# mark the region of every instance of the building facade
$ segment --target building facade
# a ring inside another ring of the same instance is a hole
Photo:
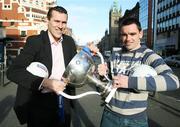
[[[155,49],[161,53],[163,55],[168,56],[170,55],[179,53],[180,55],[180,1],[178,0],[157,0],[157,21],[157,33],[155,45]]]
[[[122,12],[121,8],[118,7],[118,2],[119,1],[115,0],[113,2],[113,4],[109,12],[109,31],[107,30],[106,29],[105,34],[102,38],[98,45],[98,47],[103,54],[105,54],[107,52],[111,51],[113,46],[119,45],[118,29],[119,27],[119,18],[123,15],[121,14]]]
[[[98,47],[100,51],[100,52],[104,54],[105,52],[103,51],[107,51],[110,50],[110,45],[109,41],[110,39],[109,34],[107,29],[105,32],[105,34],[102,38],[100,42],[98,43]]]
[[[116,8],[117,6],[116,0],[113,5],[113,6],[110,11],[109,16],[109,34],[107,31],[99,44],[101,48],[102,46],[102,51],[105,50],[111,50],[113,46],[114,47],[119,46],[119,38],[118,33],[119,26],[117,26],[117,18],[119,15],[119,24],[120,26],[122,20],[127,17],[132,17],[139,18],[143,31],[144,36],[143,34],[142,42],[146,44],[149,48],[153,49],[156,52],[164,57],[171,55],[178,54],[180,54],[180,23],[180,1],[178,0],[139,0],[135,7],[130,10],[126,10],[124,15],[122,18]],[[110,48],[107,48],[107,44],[108,46]]]
[[[139,20],[141,24],[141,26],[143,30],[143,37],[141,41],[146,44],[149,48],[153,48],[154,45],[153,41],[154,43],[154,23],[156,23],[156,21],[154,19],[155,13],[156,13],[154,5],[155,0],[141,0],[139,1],[140,7],[139,16]]]
[[[2,57],[3,64],[5,68],[7,64],[8,65],[9,65],[10,61],[18,55],[22,49],[26,41],[27,37],[32,35],[39,34],[41,30],[46,30],[47,26],[45,22],[48,9],[51,7],[56,5],[56,0],[0,0],[0,33],[3,38],[1,38],[0,45],[4,49],[0,51],[0,60]]]
[[[171,55],[176,54],[179,52],[180,46],[179,27],[180,29],[180,1],[178,0],[141,0],[139,1],[140,5],[140,11],[139,20],[141,23],[144,35],[142,41],[146,43],[148,47],[152,48],[155,51],[161,55],[166,57],[167,56]]]
[[[119,18],[123,15],[121,14],[122,12],[121,8],[118,7],[118,1],[116,0],[113,2],[113,5],[109,12],[109,33],[110,41],[109,39],[110,45],[109,44],[111,50],[113,48],[111,47],[118,46],[119,44],[119,38],[118,34],[119,24]]]
[[[40,33],[41,29],[42,30],[48,29],[46,27],[45,21],[48,9],[56,4],[56,1],[54,0],[0,0],[0,27],[5,27],[6,33],[6,37],[12,39],[10,40],[14,40],[24,42],[26,38],[28,36]]]

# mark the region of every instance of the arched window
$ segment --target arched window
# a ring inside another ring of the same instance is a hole
[[[18,7],[18,13],[25,13],[25,8],[23,7]]]

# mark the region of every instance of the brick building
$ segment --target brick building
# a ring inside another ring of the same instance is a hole
[[[26,38],[31,35],[39,34],[41,30],[46,30],[47,28],[46,22],[45,22],[48,9],[51,7],[56,5],[56,0],[0,0],[0,29],[4,31],[2,32],[5,33],[5,38],[1,38],[1,43],[3,42],[4,47],[2,51],[0,53],[1,58],[3,59],[2,62],[4,61],[4,62],[5,67],[7,63],[8,66],[9,61],[15,57],[19,54],[26,41]]]
[[[41,30],[45,30],[46,28],[45,20],[47,12],[49,8],[50,7],[55,5],[56,4],[56,0],[0,0],[0,27],[5,27],[6,33],[6,38],[20,42],[24,42],[26,38],[28,36],[40,33]]]

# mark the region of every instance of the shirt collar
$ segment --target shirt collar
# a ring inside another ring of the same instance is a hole
[[[49,31],[48,30],[48,34],[50,41],[51,45],[54,44],[58,44],[62,42],[63,41],[63,37],[61,35],[61,37],[57,42]]]

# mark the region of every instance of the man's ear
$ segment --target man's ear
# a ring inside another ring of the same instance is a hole
[[[49,22],[48,18],[44,18],[44,22],[47,27]]]
[[[143,36],[143,30],[141,30],[140,33],[140,40]]]

